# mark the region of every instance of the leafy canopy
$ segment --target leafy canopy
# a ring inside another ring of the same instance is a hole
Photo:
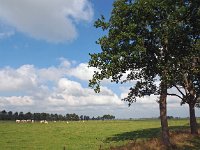
[[[94,54],[90,54],[91,58],[89,62],[89,66],[98,68],[99,71],[94,72],[93,78],[90,81],[89,86],[95,89],[96,93],[100,91],[100,82],[104,79],[111,79],[112,82],[121,83],[133,80],[138,80],[137,84],[131,88],[128,97],[124,99],[130,103],[134,102],[137,97],[159,93],[159,88],[155,84],[156,77],[159,77],[161,81],[163,81],[170,87],[174,84],[178,84],[178,77],[175,82],[174,78],[182,68],[180,64],[185,62],[188,58],[194,55],[195,53],[199,55],[199,51],[194,48],[196,43],[200,36],[199,32],[200,22],[200,8],[199,10],[200,0],[153,0],[116,0],[113,5],[112,13],[110,18],[107,22],[103,15],[102,17],[95,22],[95,27],[100,28],[103,30],[108,31],[108,34],[98,39],[97,44],[101,45],[102,52]],[[125,79],[121,78],[126,74],[128,74]]]

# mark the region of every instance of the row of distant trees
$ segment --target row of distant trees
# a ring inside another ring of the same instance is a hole
[[[111,120],[115,119],[115,116],[111,115],[105,115],[96,117],[92,117],[84,115],[80,115],[80,116],[74,113],[70,114],[63,115],[61,114],[56,114],[42,113],[36,113],[26,112],[28,113],[20,112],[15,112],[3,110],[4,111],[0,111],[0,120],[26,120],[30,119],[35,120],[41,120],[58,121],[71,121],[88,120]]]

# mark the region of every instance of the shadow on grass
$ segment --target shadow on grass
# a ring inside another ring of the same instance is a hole
[[[160,137],[161,133],[161,128],[151,128],[147,129],[139,130],[129,132],[121,133],[122,134],[117,134],[113,136],[106,139],[105,142],[116,141],[114,142],[123,141],[129,140],[144,139],[155,138]],[[180,131],[188,129],[188,126],[172,126],[168,128],[171,130],[169,131],[177,131],[182,130]]]
[[[195,148],[195,150],[200,150],[200,137],[198,137],[200,136],[196,137],[190,142],[194,144]]]
[[[134,131],[121,133],[122,134],[117,134],[111,137],[108,137],[105,141],[105,142],[109,142],[113,141],[117,142],[122,141],[132,140],[141,139],[145,139],[149,138],[158,137],[160,134],[161,129],[159,128],[149,128],[151,129],[146,129]]]
[[[190,143],[190,145],[185,145],[181,148],[184,150],[200,150],[200,136],[197,136],[193,137],[185,142]]]
[[[170,133],[170,138],[172,141],[172,143],[177,143],[178,145],[179,146],[174,149],[187,150],[200,150],[200,136],[192,136],[190,133],[189,126],[171,126],[169,127]],[[135,141],[139,139],[140,140],[148,140],[153,139],[155,138],[160,139],[161,135],[161,128],[149,128],[151,129],[146,129],[134,131],[117,134],[111,137],[107,138],[104,142],[108,143],[109,142],[129,141]],[[182,144],[181,142],[181,138],[182,139],[185,138],[185,142],[184,140]],[[187,138],[184,137],[186,134]]]

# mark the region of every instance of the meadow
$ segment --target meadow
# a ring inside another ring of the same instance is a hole
[[[116,147],[127,143],[134,140],[147,140],[151,138],[158,137],[160,136],[160,120],[129,120],[125,121],[121,120],[116,120],[112,121],[101,121],[69,122],[68,124],[65,122],[49,122],[49,124],[40,124],[39,122],[31,123],[17,123],[10,121],[0,121],[0,149],[3,150],[53,150],[89,150],[108,149],[111,147]],[[172,131],[173,130],[188,129],[189,127],[188,120],[170,120],[169,125]]]

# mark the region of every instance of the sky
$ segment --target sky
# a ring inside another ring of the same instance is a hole
[[[98,39],[106,33],[94,27],[94,22],[102,15],[109,19],[112,9],[113,0],[24,0],[0,0],[0,110],[31,112],[42,112],[63,114],[70,113],[75,113],[79,115],[100,116],[107,114],[111,114],[116,116],[116,118],[147,118],[159,116],[158,97],[154,95],[140,99],[129,107],[127,102],[120,100],[127,96],[128,90],[130,85],[135,83],[135,81],[127,85],[119,84],[114,84],[107,80],[102,82],[101,93],[95,93],[94,90],[88,87],[88,80],[92,78],[93,72],[97,69],[93,68],[88,68],[88,62],[90,58],[89,53],[96,53],[101,51],[100,46],[95,43]],[[173,97],[168,97],[168,114],[177,117],[188,117],[189,110],[187,105],[180,106],[180,100]],[[196,108],[196,115],[200,117],[200,111]]]

